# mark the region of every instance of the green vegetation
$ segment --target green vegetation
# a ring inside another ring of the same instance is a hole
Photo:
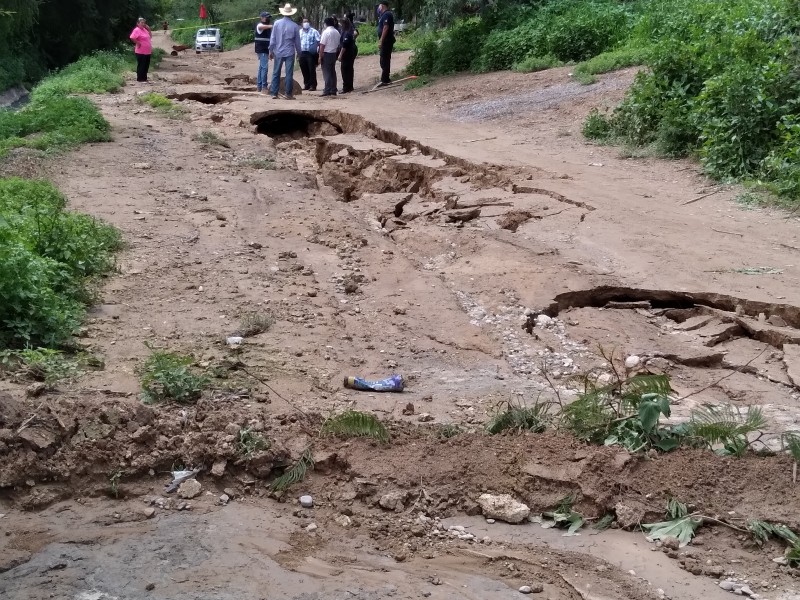
[[[120,495],[120,491],[119,484],[123,473],[121,470],[117,470],[109,476],[109,494],[116,499],[118,499]]]
[[[92,300],[92,284],[95,279],[109,273],[114,267],[113,253],[121,247],[121,237],[114,228],[91,217],[66,211],[66,198],[48,182],[9,178],[0,180],[0,348],[57,347],[65,345],[78,327],[85,312],[85,305]]]
[[[236,445],[237,452],[242,456],[249,458],[255,454],[270,447],[270,442],[258,433],[253,431],[249,428],[242,428],[239,433]]]
[[[281,492],[285,490],[290,486],[303,480],[308,472],[314,468],[314,463],[313,454],[310,448],[305,450],[299,460],[287,470],[271,484],[270,489],[274,492]]]
[[[793,0],[636,0],[624,3],[617,0],[552,0],[513,2],[504,0],[484,6],[479,16],[469,16],[467,3],[454,0],[427,0],[428,13],[437,15],[436,21],[450,23],[445,29],[416,35],[414,55],[407,71],[413,74],[444,74],[467,70],[482,71],[514,68],[523,73],[564,63],[577,63],[573,73],[576,82],[593,83],[596,75],[628,66],[645,65],[622,104],[609,115],[592,113],[583,132],[593,140],[626,146],[628,155],[637,155],[635,148],[646,148],[646,153],[672,157],[696,156],[710,176],[727,181],[745,181],[788,202],[800,201],[800,75],[796,67],[799,56],[800,4]]]
[[[194,372],[191,367],[193,362],[192,358],[168,352],[154,351],[148,358],[141,371],[142,398],[146,403],[175,402],[182,404],[191,404],[198,400],[208,384],[207,378]]]
[[[341,438],[367,437],[375,439],[381,442],[388,442],[390,437],[388,431],[384,425],[372,414],[353,410],[349,410],[329,418],[324,422],[321,430],[321,434],[333,435]]]
[[[186,111],[183,107],[177,104],[162,94],[154,92],[148,92],[137,96],[137,101],[153,108],[162,114],[170,118],[176,119],[182,117]]]
[[[102,367],[102,362],[84,353],[69,354],[53,349],[43,348],[29,349],[20,350],[5,350],[0,353],[0,370],[16,374],[30,380],[42,382],[49,388],[59,381],[78,379],[87,367]]]
[[[57,69],[97,50],[114,50],[124,43],[125,52],[132,56],[132,45],[127,39],[139,15],[155,21],[157,15],[165,13],[165,7],[172,0],[61,0],[57,2],[46,2],[42,0],[4,0],[0,20],[0,91],[20,83],[32,84],[42,78],[52,69]]]
[[[545,430],[550,422],[549,405],[536,402],[533,406],[527,407],[507,402],[502,403],[487,425],[487,431],[491,434],[497,434],[508,430],[520,432],[524,431],[541,432]]]

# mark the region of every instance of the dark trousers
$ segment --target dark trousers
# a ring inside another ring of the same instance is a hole
[[[148,73],[151,59],[151,55],[136,54],[137,64],[137,82],[143,82],[147,81]]]
[[[350,51],[345,51],[342,58],[341,64],[342,90],[344,93],[353,91],[354,87],[354,64],[357,54],[357,50],[352,50]]]
[[[337,52],[326,52],[323,54],[322,65],[322,70],[324,82],[324,93],[334,95],[337,93],[337,78],[335,66],[337,59]]]
[[[383,42],[380,49],[380,66],[382,71],[381,76],[381,83],[390,83],[391,59],[394,44],[394,40]]]
[[[308,90],[309,89],[314,90],[317,86],[317,79],[316,70],[318,62],[318,53],[303,51],[300,56],[300,66],[304,82],[304,89]]]

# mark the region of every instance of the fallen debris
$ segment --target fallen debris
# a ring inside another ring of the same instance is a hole
[[[482,494],[477,501],[481,508],[484,516],[488,519],[502,520],[508,523],[517,524],[526,520],[530,514],[530,508],[526,505],[518,501],[508,494],[495,495],[489,494]]]

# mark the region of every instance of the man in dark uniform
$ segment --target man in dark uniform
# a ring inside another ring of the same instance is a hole
[[[390,85],[391,57],[395,42],[394,27],[394,14],[390,11],[388,2],[381,2],[378,6],[378,11],[379,17],[377,29],[379,53],[380,56],[381,76],[380,86]]]
[[[267,91],[268,85],[268,71],[269,51],[270,37],[272,28],[271,19],[271,15],[267,12],[261,12],[260,16],[260,20],[255,27],[255,51],[258,56],[259,64],[257,74],[257,86],[258,92]]]

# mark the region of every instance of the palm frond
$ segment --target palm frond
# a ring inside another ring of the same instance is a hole
[[[615,514],[609,513],[602,517],[593,527],[595,530],[603,531],[609,528],[612,524],[615,519]]]
[[[788,432],[783,434],[783,443],[795,462],[800,463],[800,435],[796,433]]]
[[[660,374],[638,374],[626,380],[624,386],[625,395],[635,395],[640,397],[649,394],[655,394],[665,396],[671,393],[670,379],[668,375]]]
[[[784,524],[773,523],[757,520],[752,520],[747,523],[747,527],[758,545],[761,545],[767,541],[773,536],[784,540],[793,546],[800,546],[800,537]]]
[[[314,465],[313,455],[310,448],[307,448],[296,464],[287,470],[271,484],[270,489],[276,492],[283,491],[295,483],[302,481],[305,477],[308,471],[313,469]]]
[[[345,438],[364,437],[372,438],[382,442],[388,442],[390,438],[389,433],[383,423],[372,414],[353,410],[348,410],[326,420],[323,424],[321,433]]]
[[[711,444],[730,442],[740,437],[745,437],[749,434],[763,429],[768,424],[761,408],[756,406],[751,406],[743,413],[742,409],[731,405],[715,406],[706,405],[693,411],[691,416],[690,429],[691,434]]]

